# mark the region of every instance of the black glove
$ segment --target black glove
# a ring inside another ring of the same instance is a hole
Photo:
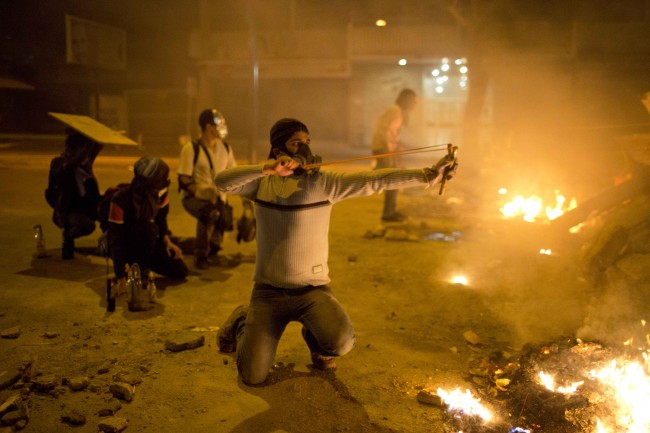
[[[425,176],[428,183],[430,185],[441,182],[444,176],[447,181],[452,179],[456,173],[458,167],[458,163],[456,158],[446,155],[437,162],[433,167],[424,169]]]

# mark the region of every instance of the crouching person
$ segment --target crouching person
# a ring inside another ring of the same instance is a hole
[[[64,153],[52,159],[50,166],[48,186],[45,192],[46,201],[53,209],[52,221],[62,230],[63,239],[62,248],[62,260],[74,259],[75,239],[89,235],[95,230],[97,217],[96,209],[100,199],[98,183],[93,171],[93,163],[103,146],[99,143],[75,131],[70,131],[66,139]]]
[[[109,252],[113,262],[114,270],[118,283],[118,295],[126,291],[126,265],[138,264],[144,277],[150,271],[172,279],[184,279],[188,274],[188,269],[182,259],[182,253],[179,247],[170,240],[170,233],[167,222],[167,216],[169,212],[168,188],[170,183],[169,176],[169,166],[159,158],[146,156],[139,159],[134,166],[134,177],[131,183],[120,188],[111,198],[108,219],[108,238]]]

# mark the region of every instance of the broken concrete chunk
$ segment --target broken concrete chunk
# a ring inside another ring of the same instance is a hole
[[[13,371],[4,371],[0,372],[0,390],[8,388],[14,384],[20,379],[21,375],[20,371],[15,370]]]
[[[43,374],[45,375],[38,376],[32,379],[34,386],[37,391],[46,392],[54,389],[60,383],[58,378],[52,374]]]
[[[0,332],[0,336],[1,338],[10,339],[15,339],[19,337],[21,333],[21,329],[18,325],[14,327],[8,328],[1,331]]]
[[[16,410],[8,412],[1,416],[0,423],[3,425],[8,426],[12,426],[16,424],[20,420],[25,419],[25,414],[20,410]]]
[[[422,390],[417,394],[417,398],[418,402],[429,405],[439,407],[443,407],[444,403],[441,397],[436,394],[426,390]]]
[[[20,395],[16,394],[11,396],[4,401],[0,406],[0,416],[1,416],[8,412],[18,410],[22,405],[22,399]]]
[[[116,382],[120,382],[127,383],[131,385],[137,385],[142,382],[142,378],[139,374],[123,371],[113,376],[113,380]]]
[[[109,433],[118,433],[126,429],[128,422],[125,418],[115,417],[107,417],[98,423],[98,427],[102,432]]]
[[[90,383],[90,381],[88,377],[83,376],[79,376],[77,377],[71,378],[66,380],[67,386],[73,391],[80,391],[88,387]]]
[[[467,342],[473,345],[477,345],[481,343],[481,339],[480,338],[477,334],[472,331],[467,331],[463,333],[463,336]]]
[[[165,341],[165,349],[175,352],[179,352],[185,350],[194,349],[200,347],[204,345],[205,338],[203,335],[197,336],[191,333],[179,333],[174,336],[170,338]]]
[[[56,332],[46,332],[43,334],[43,338],[48,339],[52,339],[57,338],[60,334]]]
[[[128,402],[132,401],[135,393],[135,387],[127,383],[119,382],[118,383],[114,383],[110,385],[109,390],[113,395],[115,397],[119,399],[124,400]]]
[[[73,425],[83,425],[86,423],[86,419],[85,415],[76,409],[73,409],[68,411],[61,415],[61,421],[68,424]]]
[[[98,416],[103,417],[112,416],[116,414],[122,407],[121,403],[117,400],[112,400],[112,401],[108,403],[105,407],[101,408],[98,412]]]

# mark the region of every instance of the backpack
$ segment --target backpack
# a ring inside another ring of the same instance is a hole
[[[128,183],[121,183],[117,185],[107,188],[101,198],[97,207],[97,214],[100,227],[103,232],[107,232],[109,220],[110,204],[112,199],[115,193],[124,187],[131,185]]]
[[[199,140],[195,140],[197,141],[192,141],[193,151],[194,151],[193,162],[193,170],[196,165],[199,155],[201,149],[203,149],[206,154],[211,170],[213,170],[213,164],[212,159],[206,148],[201,144]],[[229,144],[224,141],[222,141],[228,154],[230,154],[230,148]],[[178,189],[179,193],[182,189],[179,181]]]

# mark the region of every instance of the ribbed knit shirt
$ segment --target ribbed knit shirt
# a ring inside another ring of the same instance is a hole
[[[257,254],[254,281],[281,288],[292,289],[329,284],[330,280],[328,262],[328,237],[330,216],[333,204],[348,198],[366,196],[388,190],[427,184],[423,171],[416,169],[384,169],[351,173],[324,171],[296,176],[266,175],[262,173],[263,165],[244,165],[225,170],[219,173],[214,182],[224,192],[243,196],[255,202],[256,221]]]

